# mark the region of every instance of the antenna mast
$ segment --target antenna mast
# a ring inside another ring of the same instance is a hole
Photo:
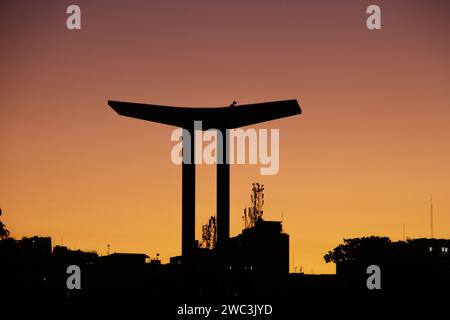
[[[217,237],[217,221],[215,216],[211,216],[208,222],[208,224],[203,225],[202,228],[202,242],[200,246],[205,248],[208,249],[212,249],[216,247]]]
[[[262,208],[264,204],[264,185],[257,183],[252,183],[252,191],[251,198],[252,206],[247,209],[244,209],[244,215],[243,217],[245,228],[246,229],[254,227],[257,221],[262,220],[263,212]]]
[[[430,224],[431,238],[433,238],[433,202],[432,193],[430,196]]]

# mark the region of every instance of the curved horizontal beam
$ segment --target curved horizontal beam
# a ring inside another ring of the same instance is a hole
[[[207,130],[213,128],[218,128],[231,129],[296,115],[301,113],[301,109],[296,99],[279,101],[223,107],[210,108],[188,107],[177,107],[137,103],[116,101],[108,101],[108,104],[120,115],[183,128],[189,128],[193,126],[194,121],[202,121],[202,129]]]

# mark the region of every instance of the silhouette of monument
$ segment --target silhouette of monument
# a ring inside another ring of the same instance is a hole
[[[213,244],[216,238],[216,220],[212,218],[204,231],[204,247],[197,247],[194,234],[195,212],[195,162],[183,163],[182,232],[183,249],[181,257],[171,257],[169,263],[162,264],[158,253],[154,259],[142,253],[111,253],[101,257],[95,252],[86,252],[62,246],[52,247],[51,237],[10,238],[5,226],[0,222],[0,299],[30,299],[62,301],[67,300],[97,300],[129,298],[143,299],[155,303],[151,308],[167,311],[166,302],[180,305],[179,301],[215,302],[217,298],[225,298],[229,301],[286,301],[285,305],[276,307],[278,311],[298,310],[299,303],[310,300],[337,300],[347,307],[349,302],[364,299],[420,298],[448,300],[450,283],[450,239],[411,239],[393,242],[387,237],[368,237],[348,239],[324,256],[325,261],[336,263],[336,274],[330,275],[295,273],[289,273],[289,235],[283,231],[281,221],[267,221],[263,219],[263,185],[253,184],[252,192],[252,206],[244,210],[245,227],[240,235],[229,238],[229,166],[226,162],[217,166],[217,225],[218,229],[217,246]],[[226,130],[250,124],[281,118],[302,113],[296,100],[237,106],[235,102],[228,108],[180,108],[109,101],[110,105],[121,115],[182,127],[193,135],[195,128],[194,121],[203,121],[202,130],[216,128],[227,140]],[[381,271],[381,289],[368,288],[368,266],[378,266]],[[77,265],[82,272],[80,289],[69,288],[67,284],[69,279],[68,266]],[[189,152],[193,156],[195,148],[192,142]],[[229,150],[225,148],[224,157],[229,154]],[[183,149],[188,145],[183,139]]]
[[[226,263],[227,247],[229,236],[229,210],[230,188],[230,170],[228,161],[229,153],[228,134],[227,130],[291,116],[301,114],[301,109],[296,99],[243,105],[237,105],[235,101],[228,107],[205,108],[193,107],[176,107],[116,101],[108,101],[108,103],[119,115],[180,127],[187,130],[194,138],[194,121],[203,121],[201,130],[216,129],[222,133],[223,154],[219,154],[221,149],[218,148],[218,158],[223,159],[223,163],[217,164],[217,185],[216,190],[217,202],[217,248],[222,254]],[[183,156],[187,149],[192,159],[188,164],[183,157],[182,172],[182,255],[185,262],[191,260],[196,249],[195,234],[195,163],[194,159],[195,149],[194,139],[188,144],[186,139],[183,139]]]

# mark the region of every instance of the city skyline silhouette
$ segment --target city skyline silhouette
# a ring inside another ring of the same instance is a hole
[[[254,128],[280,128],[280,170],[275,176],[260,176],[257,166],[244,165],[231,168],[230,236],[237,236],[243,228],[242,211],[248,204],[250,183],[259,182],[266,186],[265,216],[268,221],[284,221],[283,227],[290,236],[290,258],[307,273],[334,274],[335,266],[324,262],[323,255],[347,238],[380,235],[395,240],[430,237],[430,193],[434,204],[434,237],[450,239],[450,150],[448,118],[450,51],[448,44],[449,4],[442,1],[417,2],[401,1],[382,4],[382,30],[373,31],[366,28],[366,5],[358,1],[317,3],[302,1],[288,1],[282,5],[268,2],[253,4],[184,2],[178,5],[162,2],[82,3],[82,30],[68,31],[65,24],[66,8],[62,3],[44,0],[38,4],[31,1],[0,3],[2,39],[0,62],[3,77],[0,83],[1,107],[0,205],[3,210],[2,221],[15,239],[39,235],[52,237],[53,244],[106,254],[110,244],[110,252],[140,252],[152,257],[159,253],[163,262],[181,253],[181,170],[170,161],[170,128],[117,117],[104,103],[109,99],[175,105],[211,106],[282,100],[297,96],[305,111],[299,121],[294,117]],[[197,166],[197,215],[194,235],[200,240],[202,226],[216,210],[214,166]]]

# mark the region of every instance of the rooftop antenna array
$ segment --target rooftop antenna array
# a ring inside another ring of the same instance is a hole
[[[208,249],[213,249],[216,247],[217,237],[217,222],[216,217],[212,216],[211,216],[208,222],[208,224],[203,225],[202,228],[202,241],[200,247],[202,247]]]
[[[263,213],[264,197],[264,185],[257,183],[252,183],[252,189],[251,200],[252,206],[248,208],[244,209],[244,213],[243,217],[245,229],[251,228],[255,226],[256,222],[262,220]]]

